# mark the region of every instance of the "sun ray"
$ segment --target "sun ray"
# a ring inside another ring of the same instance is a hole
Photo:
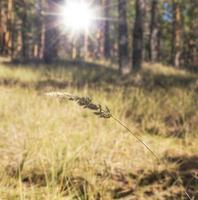
[[[118,5],[118,3],[113,3],[103,6],[99,4],[97,4],[95,0],[68,0],[63,3],[54,5],[56,8],[54,12],[43,12],[44,17],[45,16],[53,16],[58,17],[50,25],[50,23],[46,25],[46,31],[50,30],[51,29],[59,29],[59,34],[55,37],[61,37],[66,34],[68,38],[71,42],[83,35],[87,37],[92,41],[96,40],[95,39],[95,35],[101,28],[104,25],[105,21],[116,22],[118,21],[117,15],[114,19],[114,17],[105,17],[104,14],[104,9],[108,7],[110,8],[114,7]],[[55,41],[56,41],[60,38],[56,38]]]

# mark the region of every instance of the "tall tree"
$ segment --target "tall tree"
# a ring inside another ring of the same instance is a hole
[[[104,55],[106,59],[109,59],[110,57],[110,29],[109,16],[109,12],[110,4],[109,6],[110,0],[104,0],[103,4],[104,8],[104,14],[105,18],[104,27]]]
[[[43,57],[43,44],[44,26],[44,22],[42,14],[42,10],[44,5],[44,0],[34,0],[35,2],[34,14],[33,27],[33,57],[37,59],[42,59]]]
[[[103,57],[104,53],[104,33],[103,35],[104,31],[104,22],[98,20],[96,24],[97,24],[96,39],[94,46],[95,46],[95,57],[99,59]],[[103,5],[103,0],[95,0],[95,4],[98,10],[100,10]],[[103,10],[104,12],[104,9]]]
[[[8,0],[6,1],[1,1],[0,4],[1,8],[0,9],[0,29],[1,49],[1,53],[8,55],[11,55],[12,51],[13,44],[12,37],[13,32],[12,30],[13,26],[12,22],[13,18],[13,9],[14,1],[12,0]]]
[[[23,1],[23,8],[25,8],[22,13],[21,15],[22,27],[22,56],[23,60],[28,60],[29,58],[29,49],[28,42],[29,44],[28,38],[29,40],[28,35],[28,25],[29,27],[27,12],[28,8],[27,10],[28,5],[27,7],[27,2]]]
[[[127,4],[126,0],[119,0],[118,8],[119,16],[119,69],[122,74],[128,66],[129,59],[128,56],[128,34],[127,17]]]
[[[5,3],[4,1],[0,1],[0,53],[3,54],[5,50],[5,37],[6,27],[5,12]]]
[[[13,8],[13,0],[8,0],[8,4],[7,17],[7,24],[8,28],[7,32],[8,48],[9,55],[11,55],[11,51],[13,43],[12,42],[12,24]]]
[[[188,4],[186,5],[185,6],[187,12],[186,13],[184,16],[184,41],[182,41],[185,46],[184,47],[184,60],[186,65],[195,66],[193,67],[198,66],[198,36],[197,38],[198,32],[198,22],[197,18],[198,14],[198,8],[197,10],[198,4],[198,2],[193,0],[189,0]]]
[[[52,13],[57,13],[57,6],[59,2],[59,0],[47,0],[46,5],[47,13],[48,13],[46,17],[45,18],[45,39],[44,55],[44,60],[46,63],[50,63],[54,60],[53,59],[57,58],[58,54],[59,33],[59,31],[57,27],[57,16],[56,16]]]
[[[159,31],[159,13],[158,15],[159,10],[158,6],[159,0],[152,0],[151,3],[151,16],[150,27],[149,44],[149,57],[150,61],[154,62],[158,61],[159,57],[160,44]]]
[[[191,0],[190,2],[191,6],[190,4],[191,9],[189,11],[189,17],[191,18],[190,22],[189,27],[191,33],[190,34],[190,40],[188,40],[189,44],[189,48],[191,52],[190,54],[191,60],[191,65],[194,67],[198,67],[198,35],[198,17],[197,19],[198,13],[198,2],[196,1]]]
[[[143,46],[144,27],[144,23],[145,5],[145,0],[136,0],[136,12],[134,28],[133,33],[133,64],[132,69],[136,71],[141,69],[142,65],[143,57],[143,50],[144,44]]]
[[[180,5],[179,0],[172,0],[173,8],[173,22],[172,27],[173,31],[172,42],[172,64],[176,67],[178,68],[181,64],[181,55],[182,51],[181,49],[182,39],[182,21]]]

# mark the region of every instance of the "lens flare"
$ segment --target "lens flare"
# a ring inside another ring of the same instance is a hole
[[[88,3],[84,2],[69,2],[64,5],[62,11],[62,13],[61,14],[63,23],[68,29],[72,29],[74,31],[85,31],[89,29],[94,19],[94,14],[93,10]]]

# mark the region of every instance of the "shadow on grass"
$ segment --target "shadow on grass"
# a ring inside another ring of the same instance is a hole
[[[198,189],[197,191],[198,185],[198,156],[191,156],[182,155],[178,156],[166,156],[165,159],[170,163],[177,163],[178,166],[177,171],[168,171],[167,169],[162,171],[154,171],[145,175],[141,180],[140,178],[139,186],[144,187],[144,186],[148,186],[152,188],[152,185],[155,185],[157,188],[160,184],[162,186],[161,189],[165,191],[171,188],[172,186],[172,194],[167,194],[166,198],[164,199],[173,200],[188,199],[183,191],[178,190],[177,186],[178,187],[182,185],[193,199],[197,199],[198,197]],[[181,181],[181,185],[178,180],[176,182],[176,178],[180,179]]]
[[[184,187],[187,188],[188,191],[190,195],[194,197],[194,199],[198,199],[198,189],[197,191],[198,185],[198,155],[192,156],[183,155],[181,156],[171,156],[167,157],[167,160],[170,162],[177,163],[178,165],[178,171],[183,183]]]
[[[72,80],[68,81],[66,76],[64,80],[59,81],[52,78],[46,78],[46,80],[39,80],[35,83],[26,83],[18,80],[8,79],[0,80],[0,85],[11,86],[18,85],[22,87],[33,87],[40,90],[43,89],[48,88],[63,89],[69,86],[78,87],[80,88],[85,86],[92,87],[112,87],[116,86],[125,87],[141,87],[147,90],[154,90],[160,88],[167,90],[172,87],[185,88],[189,88],[197,82],[198,78],[194,76],[188,74],[184,75],[176,74],[167,74],[159,73],[155,74],[150,70],[143,70],[138,74],[120,75],[118,71],[114,68],[107,66],[89,62],[79,61],[57,61],[50,65],[45,64],[40,62],[35,63],[35,62],[30,63],[10,62],[4,63],[4,65],[10,68],[15,68],[19,67],[30,68],[37,71],[42,71],[46,69],[46,71],[51,70],[57,71],[64,69],[65,74],[70,73],[71,75],[71,79]],[[198,90],[198,86],[196,89]]]
[[[191,156],[181,155],[179,156],[166,156],[165,159],[170,163],[177,163],[179,167],[175,170],[164,169],[162,170],[154,170],[146,171],[143,169],[129,173],[121,170],[112,174],[111,173],[106,177],[112,181],[112,185],[114,185],[114,189],[111,189],[112,199],[137,199],[139,192],[144,195],[145,199],[149,198],[150,199],[159,199],[155,197],[159,197],[160,199],[173,200],[182,200],[180,199],[189,200],[185,194],[184,189],[186,189],[189,195],[194,199],[198,199],[198,156]],[[102,178],[104,176],[101,174],[98,175]]]
[[[160,197],[160,199],[173,200],[182,200],[188,199],[184,192],[184,187],[193,200],[198,198],[198,156],[196,155],[189,156],[185,155],[181,155],[175,156],[166,155],[165,158],[168,163],[177,163],[178,168],[177,166],[176,170],[171,169],[171,170],[165,168],[162,170],[154,170],[146,171],[142,169],[135,171],[130,172],[119,169],[113,172],[108,170],[95,174],[99,184],[107,180],[111,184],[104,189],[111,194],[112,199],[138,199],[138,195],[139,193],[143,194],[145,199],[158,199],[155,197]],[[64,176],[58,173],[55,177],[50,174],[46,174],[33,171],[26,174],[26,175],[22,173],[22,183],[28,187],[36,186],[39,187],[46,187],[52,184],[54,184],[59,188],[62,195],[66,196],[70,194],[75,194],[85,200],[92,199],[89,195],[94,195],[94,199],[98,200],[102,199],[101,194],[97,192],[97,187],[88,182],[85,178],[78,176]],[[12,172],[9,176],[14,177]],[[180,182],[176,180],[182,180]]]
[[[53,183],[49,183],[54,179],[51,177],[46,177],[46,175],[44,174],[38,174],[34,173],[29,176],[26,176],[22,177],[22,183],[30,187],[34,186],[41,187],[46,187],[50,185],[48,184],[53,184],[55,183],[60,189],[60,194],[61,192],[62,196],[68,196],[72,194],[74,199],[79,199],[79,198],[83,200],[89,200],[90,198],[90,194],[92,194],[93,196],[94,191],[94,186],[90,184],[87,180],[82,177],[76,176],[77,177],[72,176],[68,177],[58,177],[58,179]],[[98,200],[100,199],[100,195],[99,193],[95,193],[94,196],[95,199]]]
[[[198,73],[198,62],[197,65],[191,65],[186,69],[189,71],[193,73]]]
[[[21,173],[21,181],[24,186],[29,187],[50,187],[55,185],[57,189],[58,187],[59,189],[59,193],[64,197],[73,195],[73,199],[78,199],[87,200],[91,199],[100,200],[100,195],[97,191],[96,193],[95,187],[84,178],[79,176],[66,176],[58,175],[54,177],[54,175],[40,172],[32,171],[33,172],[29,172],[29,174],[23,175],[23,173]],[[19,179],[18,175],[17,175],[12,172],[16,171],[15,172],[17,171],[13,169],[11,174],[10,171],[6,171],[8,176],[9,174],[12,178]]]
[[[33,88],[39,90],[46,89],[46,88],[63,89],[67,87],[68,87],[69,83],[66,81],[59,81],[51,79],[43,80],[44,81],[30,82],[24,82],[20,80],[16,79],[5,78],[1,78],[0,81],[0,85],[5,86],[12,87],[17,86],[23,88]]]
[[[186,75],[187,76],[177,75],[171,75],[157,74],[153,75],[150,73],[145,73],[144,76],[144,82],[148,84],[153,84],[149,86],[152,87],[158,87],[166,89],[168,89],[172,87],[185,88],[187,88],[191,86],[198,80],[197,77],[190,76]],[[150,77],[150,81],[147,77],[148,77],[151,76],[153,77]]]

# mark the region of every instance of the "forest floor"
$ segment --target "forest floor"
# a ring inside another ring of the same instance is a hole
[[[140,73],[126,76],[121,76],[112,68],[89,63],[60,63],[49,66],[41,64],[12,64],[1,58],[0,69],[0,200],[63,200],[77,199],[82,200],[108,200],[112,199],[131,200],[186,200],[185,189],[193,200],[198,199],[198,74],[176,69],[158,64],[146,64]],[[122,127],[112,119],[100,119],[88,110],[84,109],[69,101],[60,101],[55,98],[46,97],[44,93],[52,91],[68,92],[74,95],[91,97],[95,102],[110,108],[111,112],[132,130],[134,134],[142,139],[158,156],[162,160],[160,164],[151,153]]]

